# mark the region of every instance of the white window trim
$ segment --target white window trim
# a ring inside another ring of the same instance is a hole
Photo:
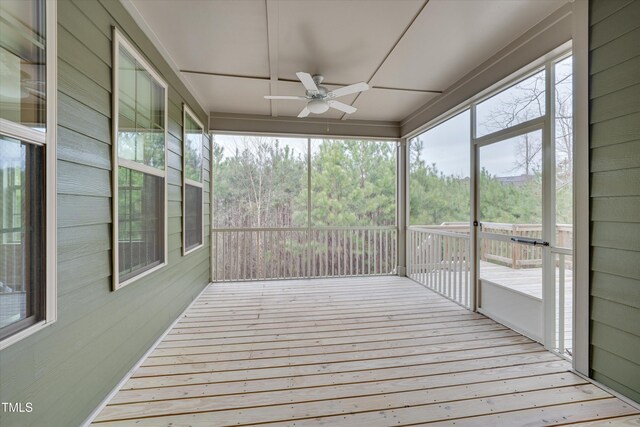
[[[185,102],[183,105],[183,139],[182,162],[182,175],[183,179],[182,192],[182,254],[185,256],[203,247],[205,238],[204,221],[204,142],[205,144],[204,126],[193,111]],[[201,219],[202,236],[200,245],[195,246],[187,250],[186,245],[186,184],[201,188],[202,196],[201,208],[202,212]],[[187,115],[191,117],[202,130],[202,143],[201,182],[196,181],[186,178],[186,128],[185,124]]]
[[[112,94],[112,133],[113,137],[112,146],[112,252],[113,259],[112,276],[112,290],[116,291],[168,265],[168,192],[167,159],[168,95],[168,86],[166,82],[154,68],[122,34],[116,27],[112,27],[113,40],[112,44],[113,50],[112,55]],[[162,177],[164,182],[164,239],[163,243],[164,259],[162,263],[135,276],[121,282],[119,276],[119,251],[118,194],[118,169],[120,165],[137,171]],[[119,51],[120,45],[124,47],[127,51],[156,81],[164,90],[164,153],[165,157],[164,172],[158,169],[147,167],[136,162],[127,161],[118,157],[118,133],[119,101],[118,96],[119,72]]]
[[[45,146],[46,165],[45,186],[46,195],[45,197],[46,209],[45,228],[46,226],[45,271],[46,283],[45,288],[44,319],[0,341],[0,350],[5,348],[33,334],[54,323],[57,319],[57,151],[56,146],[57,124],[57,7],[56,0],[45,0],[46,24],[46,76],[47,80],[46,91],[47,98],[46,105],[46,132],[42,133],[6,120],[0,120],[0,132],[8,136]]]

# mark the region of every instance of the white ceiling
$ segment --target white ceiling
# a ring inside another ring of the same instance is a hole
[[[321,117],[381,121],[399,121],[433,98],[569,0],[224,0],[129,0],[156,38],[203,105],[209,112],[283,116],[296,116],[304,106],[304,101],[266,101],[262,95],[304,95],[304,88],[296,80],[295,72],[322,73],[329,89],[361,81],[367,81],[374,88],[359,95],[347,96],[339,100],[359,108],[356,113],[348,115],[332,110]]]

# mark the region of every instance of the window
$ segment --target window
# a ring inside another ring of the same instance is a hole
[[[114,28],[114,136],[114,219],[114,247],[114,290],[124,286],[137,279],[167,264],[166,156],[167,85],[134,48]]]
[[[0,67],[2,74],[0,92],[0,350],[5,347],[55,321],[56,220],[55,215],[56,172],[55,125],[55,111],[55,56],[55,34],[56,20],[55,3],[42,0],[3,0],[0,4]]]
[[[203,133],[204,127],[188,107],[184,104],[183,119],[183,191],[183,254],[186,254],[202,246],[204,237],[203,216],[203,147],[204,137]]]

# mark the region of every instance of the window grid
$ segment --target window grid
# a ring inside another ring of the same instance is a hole
[[[187,255],[203,246],[204,240],[204,191],[203,187],[204,159],[203,153],[204,147],[204,127],[192,110],[187,105],[183,103],[183,169],[182,214],[183,255]],[[196,146],[190,146],[195,142]]]
[[[114,26],[114,65],[114,102],[113,123],[116,140],[113,147],[114,155],[113,198],[113,241],[118,250],[114,250],[113,289],[116,290],[166,265],[168,260],[167,233],[166,129],[168,109],[168,85]],[[122,58],[124,64],[133,67],[122,70],[120,66]],[[133,76],[133,88],[127,77],[126,72]],[[120,86],[120,82],[129,84],[126,91]]]
[[[22,37],[5,37],[0,44],[5,79],[3,91],[20,90],[20,101],[3,103],[0,116],[0,149],[3,161],[0,179],[2,210],[0,217],[0,314],[0,351],[56,321],[56,251],[57,247],[56,232],[57,225],[56,214],[56,125],[46,126],[57,123],[56,100],[57,91],[56,84],[57,69],[56,34],[57,23],[56,2],[51,0],[33,0],[1,5],[4,22],[1,23],[3,35],[16,33]],[[28,11],[20,19],[13,14]],[[22,301],[13,301],[15,296],[21,296]],[[30,12],[32,20],[25,21]]]

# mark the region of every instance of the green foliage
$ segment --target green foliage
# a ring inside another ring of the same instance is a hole
[[[439,225],[446,222],[468,222],[470,217],[470,183],[468,178],[454,175],[446,175],[439,171],[435,163],[429,165],[420,155],[423,145],[418,141],[410,145],[410,225]],[[493,176],[484,168],[480,174],[480,217],[481,221],[521,224],[541,224],[542,200],[542,177],[538,171],[509,180],[504,177]],[[558,223],[570,223],[572,213],[571,172],[559,167],[557,176],[558,188],[556,196],[556,206]]]
[[[410,145],[410,225],[437,225],[447,222],[468,222],[470,215],[470,191],[469,178],[452,175],[446,176],[438,170],[435,164],[427,164],[425,160],[421,158],[423,143],[418,140]]]
[[[214,189],[214,221],[216,227],[229,228],[272,227],[302,226],[306,225],[306,195],[307,191],[306,164],[306,156],[296,152],[286,145],[282,146],[278,140],[272,141],[262,138],[245,137],[242,146],[238,145],[232,155],[225,156],[223,147],[214,142],[213,151],[214,167],[213,171]]]
[[[387,143],[357,140],[325,140],[320,144],[318,152],[312,156],[312,224],[316,226],[378,226],[395,224],[395,196],[396,188],[395,165],[395,147]]]
[[[308,220],[307,161],[306,150],[297,150],[280,142],[262,138],[245,137],[236,147],[232,155],[225,155],[223,147],[215,141],[213,148],[214,170],[214,182],[215,226],[226,228],[270,227],[305,227]],[[313,226],[337,226],[394,225],[396,180],[395,173],[395,146],[389,143],[355,140],[321,140],[314,148],[311,158],[311,220]]]

